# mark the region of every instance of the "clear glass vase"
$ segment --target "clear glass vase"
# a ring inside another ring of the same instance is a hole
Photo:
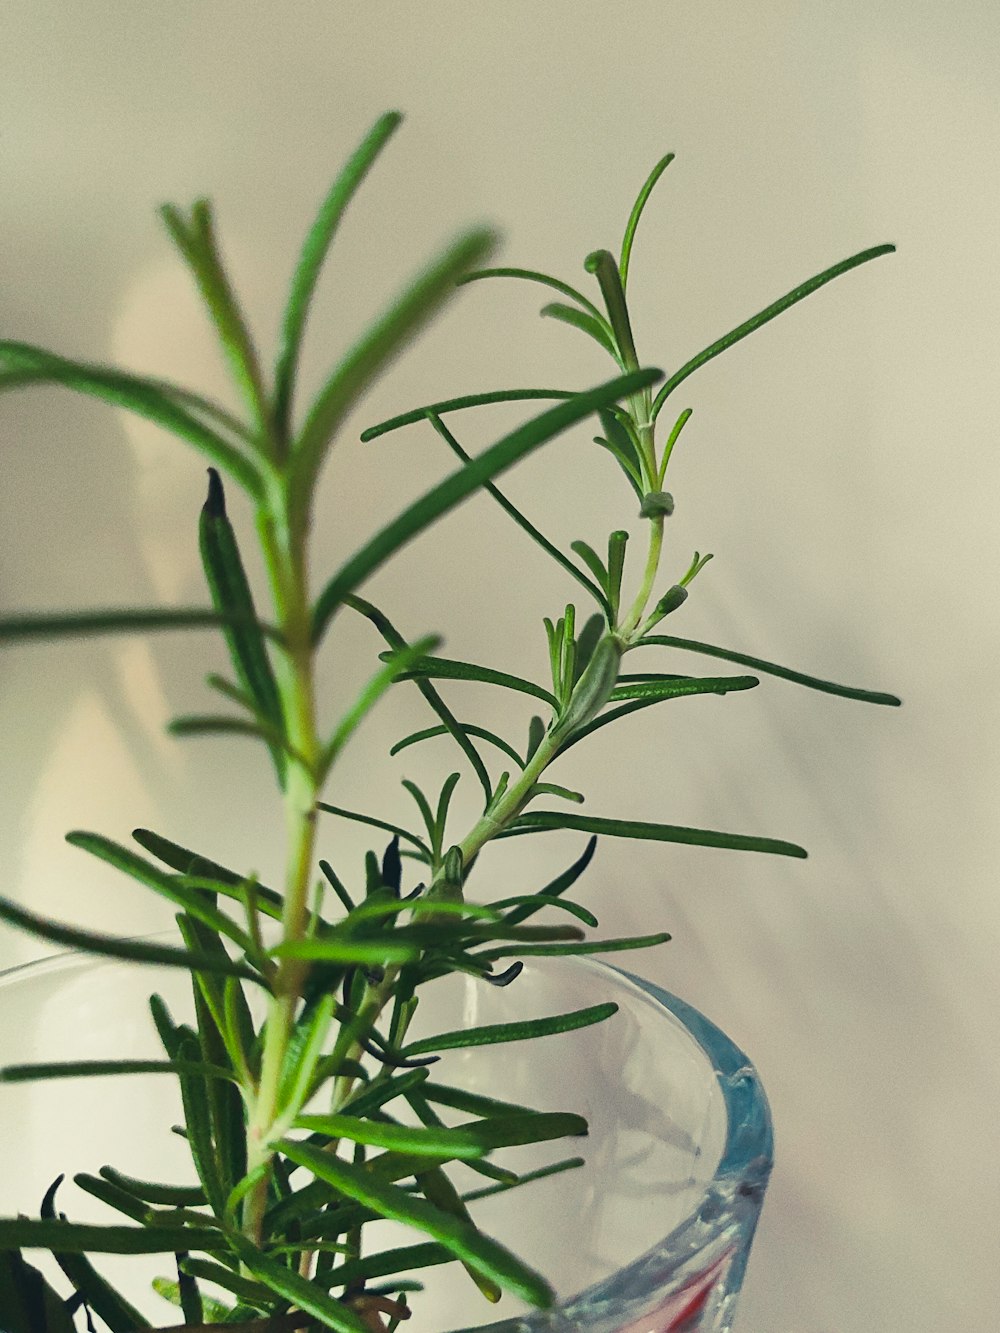
[[[537,1109],[576,1111],[589,1119],[589,1137],[506,1151],[497,1160],[521,1172],[577,1155],[584,1166],[475,1203],[474,1214],[481,1226],[548,1276],[559,1296],[549,1311],[528,1311],[509,1296],[490,1308],[457,1263],[415,1274],[428,1288],[414,1299],[407,1333],[543,1333],[723,1333],[730,1328],[772,1161],[772,1128],[766,1099],[753,1067],[739,1048],[702,1015],[662,989],[606,964],[582,959],[536,959],[511,986],[495,988],[465,976],[450,977],[426,989],[411,1034],[517,1020],[614,1000],[620,1012],[602,1024],[554,1037],[445,1053],[431,1077]],[[193,1174],[183,1141],[169,1130],[182,1116],[173,1078],[145,1075],[0,1084],[0,1215],[37,1214],[41,1197],[57,1175],[66,1174],[56,1206],[76,1221],[115,1223],[121,1218],[72,1184],[70,1176],[109,1164],[136,1177],[192,1183]],[[44,1060],[162,1058],[146,1001],[155,990],[179,1017],[188,1009],[188,978],[181,972],[66,954],[0,974],[0,1065]],[[179,1314],[149,1290],[153,1275],[170,1273],[169,1258],[100,1257],[99,1266],[157,1326],[177,1324]],[[369,1249],[414,1242],[414,1234],[381,1222],[370,1227]],[[463,1165],[452,1174],[460,1189],[471,1192],[490,1183]]]

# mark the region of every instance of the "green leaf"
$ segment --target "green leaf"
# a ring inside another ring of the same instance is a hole
[[[733,677],[696,678],[665,676],[637,681],[626,681],[616,686],[610,697],[610,702],[638,699],[661,700],[710,693],[721,694],[753,688],[760,683],[755,676]]]
[[[270,951],[275,957],[304,959],[308,960],[379,965],[393,963],[405,963],[418,957],[420,950],[416,945],[405,943],[397,939],[395,931],[391,937],[365,940],[354,939],[348,936],[329,935],[299,940],[289,940]]]
[[[460,280],[462,284],[493,277],[513,277],[539,283],[557,291],[573,300],[597,320],[604,323],[604,317],[598,308],[585,295],[563,281],[538,271],[515,267],[499,267],[475,271]]]
[[[249,879],[204,856],[147,829],[137,828],[132,831],[132,837],[143,848],[172,869],[186,876],[192,884],[211,883],[214,890],[241,901]],[[284,901],[280,894],[254,881],[253,892],[258,906],[268,914],[280,920]]]
[[[617,1012],[618,1006],[611,1001],[601,1004],[549,1017],[503,1024],[488,1025],[442,1033],[410,1043],[402,1053],[408,1057],[447,1050],[538,1038],[574,1030],[606,1020]]]
[[[535,1114],[527,1108],[515,1103],[504,1101],[474,1093],[462,1088],[451,1087],[428,1079],[420,1088],[421,1095],[426,1100],[486,1119]]]
[[[347,1102],[345,1108],[350,1114],[356,1117],[371,1115],[396,1098],[404,1095],[415,1086],[423,1084],[428,1079],[428,1069],[420,1068],[398,1075],[383,1074],[366,1087],[356,1089]]]
[[[445,780],[442,786],[434,821],[432,844],[439,857],[444,845],[448,811],[455,788],[461,777],[461,773],[453,772]]]
[[[159,965],[179,967],[189,971],[215,973],[246,978],[260,985],[266,985],[259,973],[245,964],[234,960],[227,960],[171,946],[152,944],[137,940],[114,937],[69,927],[45,917],[30,912],[8,899],[0,897],[0,919],[41,938],[85,952]]]
[[[455,1261],[455,1256],[445,1247],[435,1242],[426,1242],[377,1253],[346,1262],[328,1271],[323,1277],[324,1285],[346,1288],[376,1279],[401,1273],[406,1274],[417,1269]]]
[[[180,1186],[142,1180],[124,1174],[109,1166],[103,1166],[98,1173],[111,1183],[133,1195],[138,1199],[148,1204],[178,1207],[199,1207],[206,1203],[204,1192],[200,1186]]]
[[[514,401],[551,400],[569,400],[575,397],[575,391],[527,388],[523,389],[490,391],[439,401],[413,409],[365,429],[360,436],[361,442],[367,442],[407,425],[416,423],[435,416],[440,417],[447,413],[472,407]]]
[[[270,728],[277,738],[270,741],[272,757],[280,786],[284,784],[285,732],[282,708],[275,676],[260,629],[252,593],[245,572],[234,530],[227,514],[224,489],[217,470],[210,468],[208,495],[201,511],[199,523],[199,544],[204,571],[214,605],[219,612],[239,619],[223,628],[228,650],[239,680],[247,692],[265,729]]]
[[[235,1075],[228,1069],[201,1061],[111,1060],[86,1060],[88,1061],[44,1062],[0,1067],[0,1082],[12,1083],[66,1078],[161,1073],[190,1073],[235,1082]]]
[[[263,481],[254,464],[237,449],[186,410],[155,382],[108,367],[72,361],[27,344],[0,340],[0,390],[5,372],[11,372],[32,382],[57,384],[128,409],[186,440],[229,474],[254,498],[260,498]]]
[[[555,896],[544,897],[538,893],[511,896],[491,903],[491,907],[498,910],[529,905],[536,911],[544,907],[552,907],[569,913],[589,926],[594,927],[598,925],[598,918],[588,909],[577,903]],[[507,924],[511,924],[513,912],[505,918]]]
[[[571,543],[571,548],[585,563],[602,589],[607,594],[609,583],[608,571],[601,559],[589,544],[582,540],[578,540]]]
[[[0,617],[0,641],[16,642],[70,635],[79,636],[107,633],[214,628],[231,622],[231,618],[207,608],[173,609],[147,608],[112,608],[103,610],[61,613],[29,613]],[[261,632],[280,638],[280,632],[273,627],[260,625]]]
[[[82,831],[72,831],[66,835],[66,841],[71,845],[87,852],[148,887],[207,925],[213,930],[230,938],[242,949],[250,953],[255,952],[255,947],[248,935],[226,916],[185,885],[176,875],[167,874],[126,847],[98,834]]]
[[[274,414],[276,427],[281,437],[288,434],[302,339],[310,306],[325,259],[345,211],[378,155],[403,119],[398,112],[389,112],[379,118],[337,175],[304,241],[292,281],[282,323],[275,373]]]
[[[670,393],[689,376],[706,363],[830,281],[864,263],[895,251],[895,245],[885,244],[865,250],[832,266],[798,286],[714,342],[687,362],[667,379],[655,397],[651,416],[654,421]]]
[[[228,1239],[217,1229],[180,1226],[150,1226],[136,1227],[120,1225],[107,1226],[87,1225],[60,1221],[0,1217],[0,1252],[21,1248],[47,1250],[51,1252],[135,1254],[174,1253],[190,1250],[213,1252],[226,1251]]]
[[[15,1247],[0,1251],[0,1327],[7,1333],[76,1333],[75,1325],[63,1299],[55,1292],[37,1269],[27,1263]]]
[[[261,1285],[237,1274],[219,1264],[206,1260],[189,1257],[180,1259],[180,1269],[193,1277],[208,1281],[230,1292],[242,1301],[260,1309],[271,1310],[276,1303],[274,1293]]]
[[[496,836],[502,837],[555,829],[575,829],[598,834],[644,840],[652,840],[766,853],[803,858],[808,854],[802,847],[781,840],[656,823],[599,818],[558,811],[534,811],[520,815],[516,822]]]
[[[153,1210],[126,1191],[122,1190],[107,1180],[84,1173],[79,1173],[74,1178],[74,1182],[78,1187],[104,1203],[109,1207],[144,1225],[148,1224]]]
[[[244,736],[265,741],[273,753],[278,753],[293,758],[305,766],[305,761],[299,752],[290,747],[281,732],[276,728],[264,722],[222,714],[195,714],[176,717],[168,723],[167,729],[170,734],[181,737],[220,736]]]
[[[626,368],[635,368],[638,363],[622,282],[616,262],[608,250],[597,250],[588,255],[585,261],[585,269],[596,276],[604,298],[620,362]]]
[[[655,687],[640,692],[640,697],[633,697],[602,713],[592,721],[574,733],[561,747],[561,754],[595,731],[627,715],[672,698],[711,693],[721,695],[736,691],[753,688],[760,683],[755,676],[702,678],[696,680],[703,688],[694,688],[674,691],[665,686],[662,690]],[[677,678],[691,680],[692,684],[696,683],[695,678]]]
[[[467,734],[489,741],[515,762],[520,769],[525,768],[525,761],[506,740],[486,728],[470,723],[460,722],[456,724]],[[437,737],[451,734],[448,727],[442,724],[411,733],[394,744],[389,752],[393,757],[413,744]]]
[[[631,211],[623,238],[619,263],[619,269],[623,292],[627,286],[627,278],[632,247],[636,230],[647,201],[659,178],[674,159],[674,153],[667,153],[656,165],[642,186]]]
[[[662,487],[668,465],[674,448],[684,427],[694,412],[692,408],[686,408],[679,415],[669,435],[663,450],[661,459],[656,478],[657,487]]]
[[[213,1137],[212,1110],[209,1090],[205,1080],[199,1075],[179,1069],[178,1073],[184,1114],[184,1122],[192,1160],[212,1210],[218,1218],[224,1215],[227,1190],[223,1176],[216,1144]],[[199,1046],[197,1039],[183,1038],[178,1046],[178,1062],[186,1066],[197,1061]]]
[[[493,796],[489,774],[478,752],[434,687],[427,680],[419,679],[415,683],[422,696],[440,719],[444,727],[454,738],[468,759],[483,789],[487,804]],[[370,620],[394,650],[401,651],[408,646],[407,642],[395,627],[377,607],[356,595],[350,595],[344,599],[344,604]]]
[[[478,1156],[503,1148],[545,1142],[570,1136],[579,1137],[588,1134],[587,1121],[582,1117],[571,1113],[520,1111],[463,1124],[457,1128],[478,1144]],[[427,1171],[428,1157],[438,1156],[437,1166],[453,1160],[464,1160],[469,1167],[495,1178],[509,1179],[515,1174],[487,1162],[479,1161],[470,1153],[465,1156],[445,1146],[440,1154],[390,1151],[369,1161],[367,1169],[381,1180],[397,1180],[413,1175],[421,1182]],[[449,1132],[420,1093],[411,1093],[408,1097],[417,1113],[428,1124],[427,1133],[444,1134]]]
[[[293,513],[304,513],[331,437],[360,397],[380,373],[454,293],[456,281],[495,247],[497,237],[491,230],[480,228],[461,235],[438,256],[369,328],[345,356],[314,400],[293,448],[294,463],[291,474]]]
[[[333,735],[324,750],[319,767],[319,777],[325,776],[341,751],[356,729],[387,690],[398,681],[410,678],[407,674],[415,664],[442,643],[439,635],[425,635],[413,643],[384,655],[384,666],[364,685],[352,706],[339,722]]]
[[[557,320],[579,330],[596,342],[621,366],[621,360],[606,320],[599,320],[576,308],[557,302],[547,304],[541,309],[540,314]]]
[[[512,946],[480,951],[475,955],[478,959],[494,961],[507,956],[519,957],[530,956],[566,956],[598,954],[658,946],[671,940],[672,936],[664,931],[648,935],[613,938],[561,944],[548,944]]]
[[[112,1333],[132,1333],[136,1330],[149,1327],[149,1321],[145,1318],[100,1275],[84,1255],[66,1254],[56,1251],[53,1257],[78,1294],[95,1314],[107,1324]],[[57,1220],[54,1200],[56,1191],[64,1178],[60,1175],[46,1193],[41,1209],[42,1219]]]
[[[232,1244],[246,1269],[261,1282],[280,1296],[293,1303],[296,1307],[320,1320],[323,1326],[334,1330],[338,1333],[369,1333],[368,1326],[344,1305],[319,1289],[314,1283],[261,1252],[241,1236],[234,1234]]]
[[[496,685],[540,698],[553,708],[557,708],[557,700],[549,691],[531,681],[511,674],[465,662],[433,656],[425,656],[413,664],[405,674],[404,679],[426,678],[471,681]]]
[[[325,1135],[332,1139],[343,1139],[410,1155],[464,1160],[481,1156],[489,1149],[471,1128],[464,1127],[453,1129],[435,1129],[394,1124],[359,1118],[353,1115],[307,1115],[298,1116],[293,1127]]]
[[[463,1226],[474,1227],[472,1218],[458,1191],[444,1171],[439,1168],[433,1168],[419,1176],[416,1183],[429,1204],[447,1216],[454,1218]],[[463,1261],[463,1266],[486,1300],[494,1304],[501,1298],[502,1288],[489,1274],[473,1264]],[[541,1277],[528,1268],[527,1273],[534,1278]],[[481,1171],[484,1164],[478,1163],[473,1166]]]
[[[603,608],[607,609],[607,600],[598,581],[597,586],[581,572],[574,563],[547,538],[525,515],[521,513],[493,483],[487,481],[483,487],[501,507],[537,544],[591,593]],[[463,462],[470,462],[470,456],[436,414],[428,410],[428,416],[435,429]]]
[[[584,1158],[576,1157],[563,1160],[524,1174],[509,1182],[501,1182],[494,1185],[467,1192],[462,1195],[463,1202],[469,1203],[507,1191],[569,1170],[581,1168],[586,1164]]]
[[[246,1052],[253,1043],[253,1024],[245,1005],[239,1013],[230,1002],[229,1011],[240,1028],[229,1031],[225,989],[219,978],[198,976],[192,979],[197,1025],[197,1041],[202,1061],[211,1065],[226,1066],[234,1071],[232,1083],[202,1078],[210,1114],[215,1156],[224,1190],[230,1191],[247,1171],[247,1146],[244,1105],[241,1088],[232,1084],[238,1081],[236,1072],[247,1067]],[[177,918],[185,945],[223,957],[227,951],[221,937],[200,921],[185,912]],[[258,953],[256,959],[266,975],[268,960]]]
[[[417,847],[423,858],[429,862],[431,858],[430,848],[418,837],[400,826],[377,818],[320,801],[316,808],[332,814],[384,830]]]
[[[314,1074],[332,1023],[336,998],[329,992],[313,999],[305,1006],[297,1020],[285,1053],[279,1096],[280,1113],[286,1115],[297,1115],[308,1100]]]
[[[355,909],[355,904],[349,893],[330,863],[324,859],[319,859],[318,866],[327,881],[331,885],[345,910],[349,912]]]
[[[579,394],[534,418],[500,440],[429,491],[385,527],[342,566],[321,592],[314,610],[313,638],[316,643],[320,641],[333,614],[355,588],[401,547],[488,481],[550,439],[596,410],[655,382],[662,375],[657,369],[636,371]]]
[[[597,836],[590,836],[583,853],[569,867],[532,897],[535,901],[530,901],[507,914],[505,923],[512,925],[520,923],[548,904],[551,899],[561,896],[577,881],[589,865],[593,857],[597,844]]]
[[[577,804],[582,804],[585,799],[584,794],[557,784],[544,782],[538,782],[533,785],[530,794],[530,800],[542,795],[553,795]]]
[[[281,1150],[291,1159],[344,1194],[387,1218],[419,1229],[444,1245],[460,1259],[535,1306],[546,1308],[552,1304],[553,1294],[548,1284],[507,1250],[462,1219],[457,1218],[389,1183],[373,1179],[369,1172],[307,1145],[284,1142]]]
[[[179,209],[172,205],[161,205],[160,214],[174,242],[191,271],[216,330],[237,388],[249,409],[258,430],[258,446],[266,450],[269,444],[270,416],[261,370],[251,334],[223,264],[216,239],[212,206],[208,200],[200,199],[192,206],[189,218],[185,219]]]
[[[651,635],[643,638],[637,646],[654,645],[679,648],[736,663],[823,692],[880,705],[899,706],[902,700],[892,694],[840,685],[754,657],[693,640],[664,635]]]

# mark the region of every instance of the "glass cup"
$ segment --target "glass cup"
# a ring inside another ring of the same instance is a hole
[[[531,1311],[509,1296],[490,1308],[458,1263],[417,1272],[427,1291],[415,1296],[407,1333],[726,1333],[730,1328],[772,1161],[772,1131],[767,1101],[755,1071],[741,1050],[701,1014],[659,987],[600,961],[536,958],[511,985],[498,989],[460,973],[427,986],[409,1035],[539,1017],[613,1000],[619,1011],[606,1022],[557,1036],[443,1053],[430,1078],[536,1109],[575,1111],[589,1121],[588,1137],[502,1151],[496,1161],[521,1173],[570,1157],[583,1158],[583,1166],[471,1204],[478,1224],[547,1276],[558,1294],[552,1309]],[[176,1083],[169,1075],[142,1074],[0,1084],[0,1215],[37,1214],[42,1196],[57,1174],[94,1173],[106,1163],[139,1178],[193,1183],[193,1170],[182,1139],[169,1130],[182,1117]],[[189,981],[185,973],[71,953],[0,974],[0,1065],[37,1061],[164,1058],[148,1010],[149,993],[161,993],[176,1018],[190,1017]],[[180,1314],[149,1289],[153,1275],[171,1276],[171,1256],[98,1256],[97,1265],[155,1325],[177,1324]],[[110,1224],[124,1220],[66,1179],[55,1204],[75,1221]],[[390,1222],[366,1227],[366,1250],[379,1250],[422,1238]],[[463,1165],[448,1169],[463,1194],[490,1187],[493,1182]],[[46,1257],[33,1253],[30,1261],[54,1275]]]

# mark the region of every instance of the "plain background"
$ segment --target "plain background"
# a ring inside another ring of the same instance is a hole
[[[771,680],[743,697],[681,701],[604,731],[553,775],[588,792],[588,811],[790,837],[811,849],[808,862],[628,843],[602,846],[585,889],[609,933],[669,928],[673,943],[632,963],[703,1009],[753,1054],[772,1099],[780,1153],[738,1321],[744,1333],[956,1333],[989,1327],[997,1309],[997,786],[997,248],[1000,10],[985,1],[677,3],[232,3],[5,3],[0,10],[0,301],[3,335],[170,376],[227,399],[228,389],[192,292],[154,216],[154,204],[213,195],[232,268],[268,352],[295,246],[334,171],[380,112],[398,106],[408,117],[347,217],[310,326],[304,386],[311,389],[368,318],[459,227],[488,218],[504,228],[504,262],[548,268],[577,283],[589,249],[615,245],[638,185],[663,151],[678,153],[647,211],[632,262],[634,316],[642,358],[669,369],[804,278],[865,246],[892,239],[900,252],[846,276],[695,375],[677,399],[695,410],[672,467],[671,574],[697,549],[716,553],[670,628],[843,681],[898,691],[902,711],[849,703]],[[168,910],[61,842],[65,828],[86,826],[120,838],[141,823],[269,877],[280,863],[265,763],[247,744],[165,740],[166,718],[210,703],[200,678],[223,659],[208,635],[11,649],[0,661],[2,891],[42,912],[127,933],[165,925]],[[204,490],[203,461],[151,428],[77,397],[35,390],[0,401],[0,603],[7,610],[202,601],[194,525]],[[316,539],[317,571],[328,570],[451,465],[429,428],[359,445],[362,426],[437,396],[514,385],[585,387],[609,376],[599,350],[538,314],[542,289],[496,283],[473,287],[370,394],[326,471]],[[487,499],[476,499],[407,551],[369,587],[408,634],[441,629],[450,653],[543,677],[542,621],[576,591]],[[510,475],[507,489],[556,540],[601,543],[612,526],[640,532],[632,497],[581,429]],[[408,816],[400,776],[443,777],[453,760],[442,748],[388,761],[387,745],[426,716],[401,694],[357,741],[352,770],[330,789],[344,804]],[[569,838],[524,839],[496,862],[498,881],[533,888],[580,848]],[[333,645],[323,689],[329,716],[368,670],[377,644],[360,628]],[[455,705],[520,735],[518,703],[488,692]],[[499,411],[462,422],[466,447],[480,449],[524,412]],[[354,874],[363,844],[331,822],[325,848]],[[3,928],[0,966],[30,959],[39,946]]]

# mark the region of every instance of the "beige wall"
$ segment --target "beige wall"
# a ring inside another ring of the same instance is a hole
[[[632,278],[640,354],[668,369],[803,278],[863,246],[893,239],[900,253],[848,276],[691,379],[681,404],[695,408],[673,470],[676,566],[696,548],[717,553],[672,629],[906,698],[901,713],[808,694],[775,680],[743,698],[681,702],[566,759],[561,779],[586,787],[590,812],[775,834],[809,846],[808,863],[628,844],[602,847],[587,890],[612,933],[667,927],[675,942],[636,965],[721,1022],[758,1062],[774,1105],[780,1157],[738,1324],[747,1333],[948,1333],[987,1328],[997,1306],[996,1259],[997,759],[997,174],[999,10],[978,0],[736,4],[548,2],[85,4],[8,0],[0,19],[0,316],[3,334],[180,378],[220,396],[227,392],[192,296],[152,213],[156,202],[214,196],[233,268],[260,329],[273,330],[293,248],[331,174],[380,111],[399,106],[408,119],[349,215],[310,330],[307,384],[427,255],[462,223],[490,217],[504,226],[506,262],[548,267],[577,282],[587,250],[616,243],[635,189],[661,152],[677,152],[639,233]],[[162,722],[206,702],[200,677],[221,660],[208,639],[181,637],[12,651],[0,658],[3,891],[51,915],[134,933],[166,923],[166,911],[60,842],[66,827],[94,827],[119,838],[143,823],[269,876],[278,864],[266,770],[245,744],[165,741]],[[84,401],[36,391],[0,400],[0,603],[6,609],[202,599],[193,533],[205,481],[201,462],[148,428]],[[474,288],[370,396],[327,471],[316,567],[330,567],[448,466],[427,429],[361,447],[356,429],[434,396],[504,385],[585,385],[607,377],[600,355],[570,331],[536,317],[542,293],[501,284]],[[543,614],[555,615],[572,590],[485,500],[476,500],[405,554],[374,588],[408,633],[442,629],[451,653],[541,675]],[[581,430],[511,476],[509,490],[555,539],[601,541],[634,507]],[[384,749],[419,708],[399,701],[359,741],[370,757],[334,795],[365,808],[386,788],[390,812],[405,813],[398,777],[429,772],[438,752],[393,767]],[[324,683],[331,711],[373,644],[349,634]],[[528,888],[578,844],[518,845]],[[516,412],[465,423],[464,443],[478,449]],[[1,929],[0,966],[26,960],[37,946]],[[482,702],[494,724],[508,716],[490,693]]]

